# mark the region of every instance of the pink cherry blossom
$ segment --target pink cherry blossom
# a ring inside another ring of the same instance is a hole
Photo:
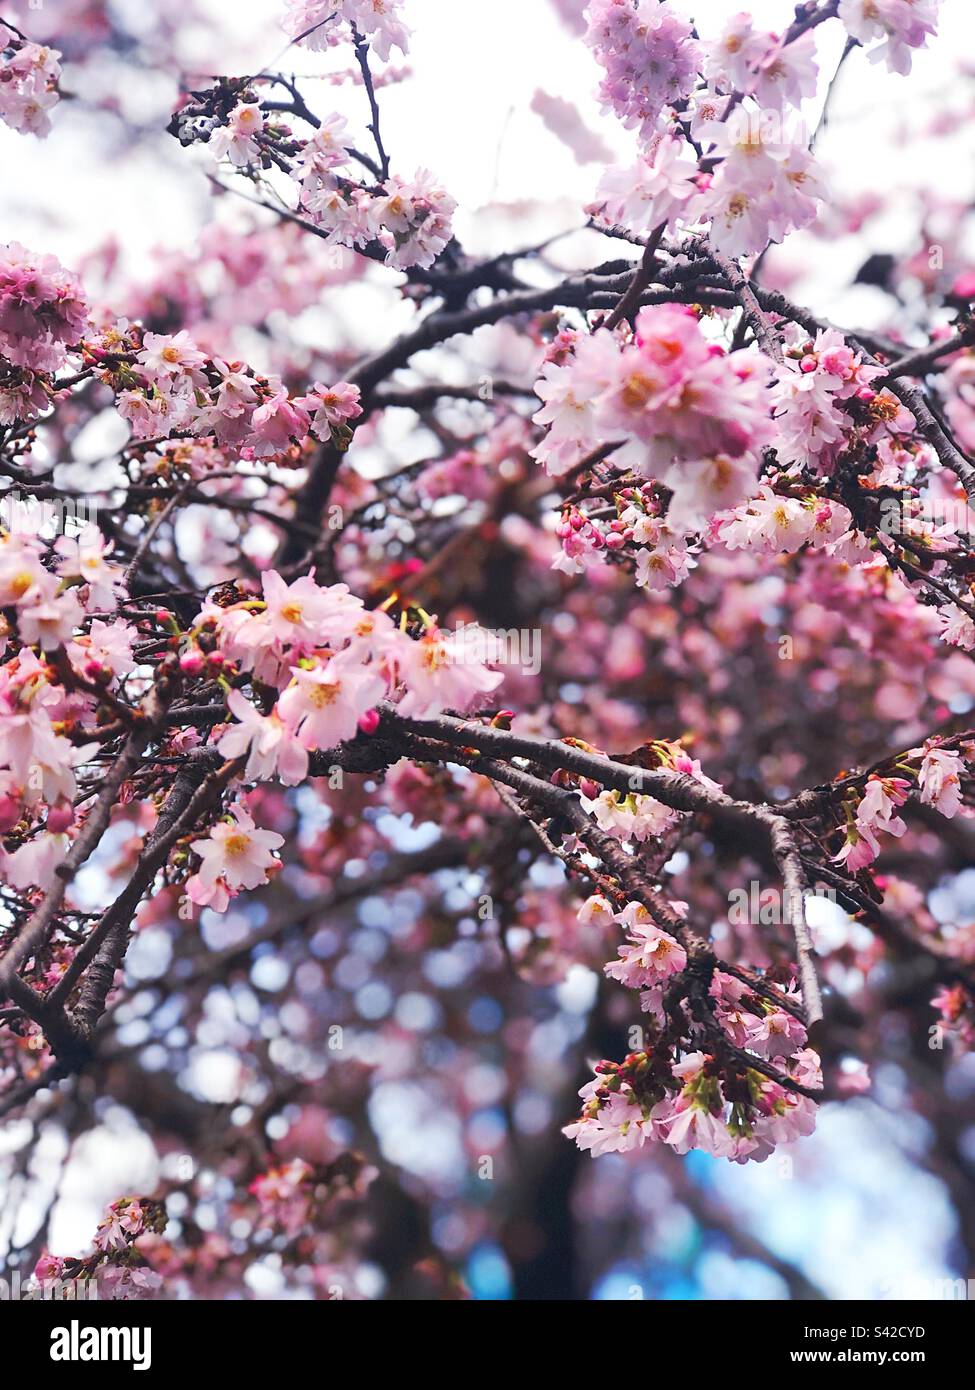
[[[68,348],[80,340],[86,324],[88,311],[80,282],[51,255],[35,256],[16,241],[0,248],[0,352],[17,365],[48,372],[60,367],[66,358]]]
[[[59,100],[58,81],[61,73],[60,52],[56,49],[34,43],[16,34],[0,21],[0,119],[15,131],[45,137],[52,129],[49,113]]]
[[[292,667],[293,680],[278,700],[279,715],[287,730],[298,738],[305,749],[328,749],[354,736],[361,716],[375,705],[385,692],[386,684],[381,675],[339,655],[322,666],[315,665],[310,669]]]
[[[931,747],[924,750],[919,775],[919,785],[922,802],[935,808],[948,818],[954,817],[962,807],[961,779],[965,772],[965,764],[959,752],[937,747]],[[919,748],[915,753],[922,753]]]
[[[277,776],[285,786],[296,786],[306,779],[308,771],[308,754],[293,732],[274,711],[268,716],[262,715],[238,690],[232,690],[227,697],[228,707],[240,722],[231,726],[221,738],[218,747],[226,758],[248,757],[243,775],[249,780],[258,781]]]
[[[599,92],[603,101],[628,128],[636,127],[644,138],[652,132],[657,118],[665,106],[687,97],[693,89],[701,60],[701,48],[692,36],[692,25],[667,4],[649,0],[592,0],[586,12],[588,27],[585,36],[604,72]]]
[[[271,457],[284,451],[307,436],[310,426],[310,418],[307,411],[298,403],[290,400],[286,391],[280,390],[262,405],[255,410],[251,418],[252,438],[251,445],[257,457]]]
[[[320,439],[327,440],[333,427],[340,427],[362,415],[359,387],[342,380],[329,387],[316,381],[309,395],[298,402],[307,411],[313,413],[311,428]]]
[[[883,59],[891,70],[903,74],[910,73],[912,64],[912,49],[926,46],[928,37],[936,32],[939,0],[840,0],[839,15],[851,37],[867,44],[876,39],[884,39],[880,46],[869,48],[869,56],[873,63]]]
[[[228,157],[234,165],[244,166],[254,163],[260,157],[260,148],[257,139],[263,129],[264,117],[259,105],[252,103],[239,103],[232,112],[227,125],[218,127],[210,141],[210,152],[217,158]]]
[[[642,157],[631,166],[615,166],[608,169],[600,181],[591,211],[603,221],[612,224],[622,224],[637,232],[647,233],[681,214],[683,207],[696,190],[693,180],[697,172],[697,165],[686,157],[681,141],[663,136],[656,144],[650,157]]]
[[[267,881],[280,865],[273,852],[282,846],[285,838],[278,833],[257,828],[251,816],[239,802],[230,807],[230,819],[217,822],[206,838],[193,841],[190,848],[201,858],[201,867],[187,882],[187,894],[198,904],[209,904],[216,911],[225,910],[229,893],[242,889],[252,889]]]
[[[406,695],[399,701],[398,708],[401,713],[420,718],[428,718],[447,709],[465,711],[478,704],[503,681],[503,673],[489,670],[464,638],[432,627],[416,641],[400,645],[397,654],[397,675],[406,687]]]
[[[632,942],[617,949],[620,960],[608,963],[604,968],[605,973],[631,988],[659,985],[671,975],[680,973],[686,967],[686,953],[677,941],[651,924],[644,926],[633,925],[627,928]]]
[[[407,52],[409,32],[401,18],[401,0],[288,0],[288,10],[283,22],[287,32],[313,50],[319,50],[338,41],[337,27],[342,25],[355,26],[367,37],[380,58],[385,62],[389,57],[390,49],[395,46],[403,52]]]

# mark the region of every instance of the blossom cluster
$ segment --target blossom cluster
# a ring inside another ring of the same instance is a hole
[[[387,61],[393,46],[405,54],[408,50],[409,30],[401,19],[402,0],[288,0],[288,8],[283,20],[283,26],[292,39],[317,52],[344,41],[357,32],[369,41],[370,46],[382,61]]]
[[[713,174],[706,176],[699,202],[692,203],[686,216],[710,223],[710,240],[719,251],[735,257],[763,252],[771,241],[780,242],[790,232],[813,223],[826,192],[815,160],[806,148],[775,120],[769,122],[766,111],[738,108],[726,119],[703,122],[698,137],[707,148],[708,161],[718,161]]]
[[[829,471],[855,425],[863,444],[875,444],[887,451],[884,461],[899,436],[909,435],[917,425],[912,415],[888,389],[875,390],[871,384],[885,373],[884,367],[864,360],[863,354],[850,348],[836,329],[820,330],[813,341],[796,342],[787,352],[771,394],[778,432],[775,449],[782,465],[812,463],[818,471]]]
[[[87,324],[88,310],[81,284],[75,275],[65,269],[54,256],[33,254],[18,242],[0,246],[0,358],[35,373],[52,372],[64,364],[70,347],[77,345]]]
[[[915,417],[889,389],[878,385],[885,368],[848,344],[836,329],[822,329],[810,340],[797,328],[786,330],[783,361],[776,363],[747,349],[729,353],[705,338],[694,309],[671,305],[643,308],[632,331],[600,329],[585,336],[563,330],[550,344],[535,391],[544,403],[533,421],[548,428],[532,454],[554,476],[565,476],[612,440],[608,465],[648,480],[642,487],[626,486],[612,494],[616,517],[568,504],[555,530],[561,546],[552,566],[569,574],[583,572],[596,558],[626,559],[634,569],[638,587],[660,590],[683,582],[703,544],[768,553],[817,550],[851,565],[879,562],[848,507],[808,475],[831,477],[841,456],[853,447],[875,464],[861,475],[864,488],[899,487],[933,456],[925,442],[918,441]],[[975,647],[975,628],[965,609],[949,605],[938,614],[946,641],[967,648]],[[933,551],[950,549],[954,539],[950,527],[912,528]],[[772,481],[757,481],[766,446],[772,446],[779,469]]]
[[[627,128],[635,128],[643,138],[652,133],[664,108],[688,97],[696,85],[703,57],[702,47],[693,36],[693,25],[660,0],[593,0],[586,12],[587,28],[585,38],[605,72],[599,90],[604,105],[613,111]]]
[[[51,129],[49,113],[59,100],[57,85],[61,70],[59,60],[61,55],[57,50],[33,43],[16,33],[0,20],[0,119],[16,131],[45,137]]]
[[[382,168],[357,155],[344,118],[334,113],[314,122],[316,129],[307,141],[298,140],[273,106],[262,107],[256,87],[223,80],[176,111],[170,129],[184,145],[203,140],[217,158],[226,157],[239,169],[280,167],[288,170],[301,187],[299,208],[331,244],[353,248],[382,247],[387,265],[395,269],[428,268],[452,239],[452,218],[457,204],[428,169],[418,169],[411,180],[388,172],[388,162],[379,144]],[[347,41],[365,42],[385,61],[394,46],[406,53],[409,33],[401,18],[398,0],[291,0],[283,25],[295,40],[316,51]],[[353,157],[370,166],[377,183],[367,187],[353,178],[349,165]]]
[[[705,542],[733,551],[742,550],[770,554],[790,554],[806,547],[854,565],[874,558],[865,537],[854,528],[852,515],[842,503],[810,491],[798,491],[796,496],[775,492],[767,482],[759,485],[755,496],[733,508],[715,513],[700,538],[679,526],[665,509],[652,482],[640,488],[628,486],[613,495],[618,514],[612,520],[590,516],[574,504],[566,507],[555,531],[562,546],[551,567],[568,574],[582,573],[592,563],[607,556],[632,557],[636,587],[651,591],[680,586],[697,563],[696,557]]]
[[[343,117],[328,117],[300,151],[291,174],[301,185],[300,206],[331,243],[360,248],[377,240],[386,250],[386,264],[401,271],[414,266],[429,267],[452,238],[452,217],[457,204],[428,170],[420,169],[411,181],[393,174],[376,189],[368,189],[352,181],[346,172],[351,142]]]
[[[568,574],[583,573],[588,565],[601,556],[631,552],[634,558],[635,578],[638,587],[654,590],[680,585],[694,562],[687,535],[674,528],[663,514],[662,505],[653,483],[639,487],[625,487],[613,496],[618,515],[609,521],[589,515],[574,505],[566,506],[555,531],[562,545],[552,567]]]
[[[0,604],[13,614],[16,634],[23,644],[51,651],[68,642],[86,612],[94,613],[114,608],[121,583],[122,571],[108,558],[111,548],[95,525],[89,524],[75,536],[63,535],[54,542],[53,571],[45,563],[45,546],[41,539],[32,533],[0,532]],[[117,637],[112,639],[113,656],[105,658],[113,675],[120,673],[116,663],[120,656]],[[3,637],[3,650],[10,632],[9,626]]]
[[[312,432],[321,440],[334,439],[347,448],[350,422],[361,414],[358,387],[342,381],[330,387],[317,382],[308,396],[292,397],[277,376],[256,374],[245,363],[208,356],[198,348],[185,329],[174,335],[153,333],[122,325],[85,344],[87,360],[116,391],[116,407],[138,440],[184,435],[214,438],[221,448],[257,459],[273,458],[304,442]]]
[[[99,746],[68,734],[92,726],[101,695],[112,690],[135,666],[132,647],[136,631],[127,623],[88,616],[115,609],[123,572],[109,558],[109,548],[98,529],[91,524],[74,537],[59,537],[49,558],[38,536],[14,533],[0,533],[0,604],[7,615],[0,647],[6,659],[0,667],[0,829],[7,839],[0,851],[0,866],[7,882],[19,889],[48,885],[67,848],[75,816],[76,772]],[[33,825],[35,834],[22,833]]]
[[[222,608],[209,601],[195,623],[193,643],[181,658],[184,669],[199,669],[205,661],[222,667],[228,662],[265,684],[289,693],[280,711],[306,748],[329,748],[354,735],[359,719],[375,706],[384,693],[406,687],[398,708],[405,715],[428,718],[448,708],[467,709],[478,696],[495,689],[503,678],[469,657],[473,647],[466,634],[444,632],[431,622],[416,640],[382,610],[368,610],[344,583],[321,587],[310,575],[287,584],[274,570],[263,575],[263,599]],[[207,636],[216,640],[217,652],[205,656],[201,648]]]
[[[600,220],[646,233],[679,217],[686,225],[708,226],[714,247],[730,255],[753,254],[813,220],[824,191],[800,121],[789,131],[782,113],[815,92],[817,72],[811,35],[788,45],[776,35],[755,30],[748,15],[733,16],[719,40],[705,45],[692,36],[692,28],[665,3],[604,0],[589,7],[587,38],[606,72],[601,89],[603,99],[627,126],[636,126],[643,149],[635,164],[606,171],[590,212]]]
[[[588,814],[592,815],[603,832],[626,842],[642,843],[661,836],[681,818],[681,813],[650,796],[634,790],[625,795],[618,791],[601,791],[586,778],[580,786],[580,799]],[[658,740],[649,746],[660,768],[692,778],[710,791],[721,792],[721,786],[703,772],[700,761],[691,757],[679,744],[664,740]],[[634,772],[635,779],[639,779],[639,771]]]
[[[782,111],[815,94],[818,71],[813,34],[808,33],[788,43],[784,36],[757,28],[750,14],[742,12],[729,18],[720,36],[706,47],[702,73],[708,84],[708,95],[720,94],[726,97],[736,93],[754,98],[762,110]]]
[[[713,529],[715,537],[728,550],[744,549],[766,553],[793,553],[804,546],[814,549],[822,549],[829,555],[855,562],[863,558],[858,548],[864,542],[853,528],[852,515],[842,503],[810,493],[795,497],[775,493],[769,485],[761,484],[755,497],[728,512],[714,518]]]
[[[797,141],[782,137],[778,121],[768,122],[767,113],[737,107],[727,119],[710,118],[701,122],[696,138],[706,147],[708,162],[715,165],[712,172],[700,173],[690,143],[681,132],[654,135],[647,149],[631,165],[610,167],[603,176],[588,211],[599,223],[624,225],[640,234],[679,221],[685,226],[709,227],[711,243],[720,251],[736,257],[763,251],[771,241],[780,241],[790,232],[812,223],[825,192],[812,157]]]
[[[605,964],[604,973],[630,988],[640,990],[641,1010],[663,1019],[662,1003],[663,987],[671,976],[679,974],[685,969],[687,962],[686,950],[672,936],[655,926],[647,910],[641,903],[630,902],[613,918],[627,930],[628,942],[618,948],[619,959]]]
[[[563,476],[579,464],[591,450],[607,440],[626,440],[613,456],[613,465],[665,484],[673,493],[668,514],[672,526],[704,519],[750,495],[755,488],[759,451],[774,437],[767,401],[768,363],[756,353],[743,350],[730,353],[705,339],[695,313],[679,305],[645,307],[638,315],[631,342],[605,328],[569,343],[559,342],[559,355],[545,364],[535,390],[545,405],[533,418],[549,429],[533,455],[553,476]]]
[[[663,1142],[682,1155],[695,1148],[735,1162],[764,1161],[778,1145],[808,1136],[815,1129],[816,1103],[749,1068],[731,1083],[723,1080],[713,1055],[700,1050],[688,1052],[670,1066],[668,1078],[661,1077],[661,1069],[647,1051],[630,1054],[620,1065],[606,1060],[598,1063],[596,1076],[579,1091],[584,1103],[581,1118],[562,1131],[595,1157],[607,1152],[626,1152],[650,1142]],[[806,1047],[790,1058],[789,1080],[815,1088],[822,1084],[818,1055]]]
[[[453,236],[452,219],[457,204],[428,169],[419,169],[411,180],[393,174],[368,187],[354,180],[350,166],[353,140],[344,118],[334,113],[324,118],[308,141],[297,140],[275,112],[265,112],[254,90],[247,88],[229,111],[220,110],[224,92],[219,86],[206,95],[204,102],[191,104],[175,114],[175,128],[183,144],[202,139],[216,158],[228,158],[235,167],[245,170],[256,165],[269,168],[273,162],[289,169],[292,179],[300,185],[299,209],[330,244],[361,249],[375,245],[383,248],[388,266],[401,270],[431,265]]]
[[[56,388],[51,374],[67,361],[70,349],[78,344],[87,323],[88,311],[80,281],[51,255],[34,255],[18,243],[0,246],[0,427],[35,419],[50,403]]]
[[[273,570],[263,576],[263,597],[222,607],[211,600],[203,607],[184,644],[179,664],[186,675],[215,674],[226,682],[243,675],[264,698],[255,703],[238,688],[228,690],[227,706],[235,721],[221,733],[217,744],[224,757],[244,759],[243,775],[248,782],[275,778],[292,787],[308,778],[311,753],[332,749],[358,734],[372,735],[379,725],[378,704],[385,699],[394,699],[401,714],[427,718],[448,709],[467,710],[504,679],[479,659],[491,643],[471,642],[469,629],[459,634],[442,632],[432,621],[416,639],[381,610],[371,611],[342,584],[319,586],[312,575],[287,583]],[[258,830],[243,805],[235,805],[227,818],[191,846],[202,865],[186,884],[190,900],[222,912],[235,892],[266,882],[279,866],[274,854],[283,841],[277,833]]]
[[[143,1197],[125,1196],[111,1203],[107,1208],[93,1238],[94,1252],[83,1258],[59,1257],[44,1252],[35,1264],[34,1275],[42,1287],[52,1281],[82,1280],[95,1282],[99,1297],[114,1300],[148,1298],[159,1292],[163,1282],[161,1275],[152,1269],[145,1255],[168,1225],[165,1207],[161,1202]]]
[[[442,632],[430,618],[416,637],[382,610],[370,611],[342,583],[323,588],[310,576],[288,584],[273,570],[263,576],[263,597],[225,606],[208,600],[189,632],[173,636],[183,679],[216,678],[227,688],[228,722],[217,740],[225,757],[242,759],[244,777],[251,782],[275,777],[292,786],[308,777],[309,755],[377,729],[379,701],[392,698],[404,714],[427,717],[448,709],[466,710],[496,688],[503,676],[487,667],[493,646],[468,627],[457,633]],[[8,884],[17,889],[47,888],[71,843],[78,790],[77,772],[99,747],[85,736],[95,731],[102,707],[136,671],[135,628],[125,621],[105,621],[116,607],[124,578],[97,526],[49,543],[30,533],[0,532],[0,605],[6,615],[0,642],[0,711],[3,715],[0,742],[0,867]],[[186,886],[190,900],[224,910],[235,893],[264,884],[279,867],[280,834],[257,828],[247,808],[239,801],[208,832],[189,845],[199,864]],[[148,349],[164,362],[166,349],[153,342]],[[184,362],[190,349],[180,342],[173,351]],[[252,699],[229,681],[251,685]],[[170,613],[156,618],[173,631]]]
[[[914,748],[897,762],[896,770],[905,776],[871,774],[867,779],[862,796],[846,802],[847,818],[844,845],[833,858],[835,862],[843,863],[850,872],[856,872],[873,862],[882,849],[877,835],[884,834],[899,838],[907,831],[906,823],[895,812],[915,793],[923,805],[930,806],[947,818],[974,814],[963,804],[962,782],[972,750],[966,749],[964,753],[941,746],[935,741],[929,741],[922,747]]]
[[[889,69],[905,75],[912,71],[912,50],[926,46],[928,37],[935,34],[940,0],[839,0],[839,15],[850,36],[866,46],[871,61],[885,61]],[[881,41],[878,47],[869,47],[877,40]]]
[[[629,1054],[621,1064],[603,1060],[579,1093],[584,1102],[580,1119],[562,1131],[595,1157],[606,1152],[625,1152],[649,1142],[664,1142],[681,1154],[696,1148],[739,1162],[765,1160],[777,1145],[810,1134],[816,1125],[816,1102],[739,1060],[723,1060],[674,989],[687,967],[687,950],[674,936],[658,927],[644,904],[630,901],[617,913],[602,895],[594,895],[580,910],[581,921],[615,920],[626,930],[627,942],[618,949],[619,959],[604,966],[606,975],[639,992],[642,1012],[650,1014],[649,1041],[643,1050]],[[708,990],[715,1023],[733,1047],[784,1069],[780,1074],[806,1088],[821,1086],[819,1057],[806,1046],[806,1031],[793,1010],[801,1000],[795,988],[787,990],[781,1006],[722,970],[714,970]]]
[[[686,226],[708,226],[711,242],[720,251],[733,256],[754,254],[814,220],[825,190],[809,147],[811,138],[798,114],[803,100],[816,94],[818,73],[813,33],[781,34],[760,30],[747,12],[733,15],[715,40],[700,41],[691,24],[663,0],[593,0],[586,12],[586,40],[604,72],[600,87],[601,101],[628,127],[636,130],[642,149],[636,163],[607,170],[589,212],[599,220],[642,234],[680,219]],[[843,0],[838,9],[851,38],[866,44],[879,37],[885,41],[870,53],[902,73],[910,70],[911,52],[935,30],[936,0]]]

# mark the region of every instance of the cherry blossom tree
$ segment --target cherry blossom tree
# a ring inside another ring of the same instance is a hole
[[[47,1279],[94,1279],[115,1297],[221,1297],[275,1287],[321,1297],[464,1298],[471,1250],[497,1248],[516,1297],[586,1297],[611,1261],[606,1232],[628,1228],[626,1193],[645,1176],[737,1257],[766,1266],[793,1298],[822,1296],[808,1276],[694,1179],[690,1150],[736,1166],[773,1163],[788,1177],[823,1116],[870,1093],[878,1068],[930,1135],[913,1153],[955,1204],[962,1272],[975,1260],[970,1085],[958,1081],[975,1034],[975,949],[962,872],[971,856],[975,606],[975,328],[966,195],[914,194],[904,254],[869,257],[858,276],[883,303],[874,329],[836,321],[793,289],[785,247],[823,258],[894,204],[834,194],[821,146],[836,89],[857,64],[884,67],[891,105],[904,101],[916,52],[937,43],[939,0],[783,0],[775,31],[727,5],[696,22],[678,0],[563,0],[553,7],[589,60],[607,135],[597,135],[569,102],[541,94],[535,110],[593,172],[591,199],[564,233],[528,245],[510,216],[502,254],[468,250],[457,226],[465,211],[419,150],[402,149],[386,99],[412,94],[410,0],[267,0],[276,40],[218,77],[217,21],[207,5],[151,16],[133,32],[101,0],[74,0],[1,16],[0,119],[21,139],[41,142],[58,123],[107,121],[128,140],[147,139],[124,95],[145,71],[179,75],[168,131],[188,182],[212,198],[213,218],[190,250],[167,246],[133,274],[109,244],[70,267],[42,245],[0,244],[0,1109],[14,1134],[7,1262]],[[52,1143],[72,1163],[110,1110],[153,1142],[155,1181],[114,1195],[87,1249],[50,1251],[55,1202],[31,1164]],[[338,314],[324,342],[294,331],[306,311],[342,298],[370,322],[367,352]],[[453,1157],[405,1162],[404,1128]],[[180,49],[189,29],[211,46],[205,66]],[[222,1067],[218,1101],[199,1078],[214,1054]],[[598,1198],[604,1161],[618,1176],[616,1197]]]

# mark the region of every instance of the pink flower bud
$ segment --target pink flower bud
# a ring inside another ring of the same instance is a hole
[[[190,675],[197,675],[202,671],[205,659],[199,648],[194,647],[189,649],[181,655],[179,663],[182,671]]]
[[[863,387],[857,393],[857,398],[861,401],[868,404],[875,400],[877,393],[868,387]]]
[[[47,819],[47,830],[53,833],[64,833],[74,822],[74,808],[69,804],[66,803],[50,808]]]
[[[371,736],[375,734],[379,726],[380,718],[379,712],[375,709],[371,709],[362,714],[358,720],[358,727],[361,732],[367,736]]]
[[[579,790],[587,799],[592,800],[596,799],[600,795],[600,790],[597,784],[589,778],[583,778],[580,783]]]
[[[805,355],[800,362],[800,370],[805,373],[812,373],[817,369],[818,361],[816,357],[812,355]]]

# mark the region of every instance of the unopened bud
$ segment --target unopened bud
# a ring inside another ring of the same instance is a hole
[[[181,670],[188,675],[197,675],[202,671],[205,659],[199,648],[193,647],[182,654],[179,662]]]
[[[47,822],[47,829],[52,833],[61,833],[74,823],[74,808],[69,804],[63,804],[51,808],[48,813]]]
[[[367,736],[371,736],[375,734],[379,726],[380,718],[379,712],[375,709],[370,709],[361,715],[358,720],[358,727],[361,732]]]

